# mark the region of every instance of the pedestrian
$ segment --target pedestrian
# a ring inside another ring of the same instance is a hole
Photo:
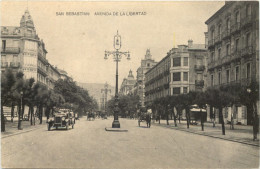
[[[150,129],[151,123],[151,116],[148,112],[146,115],[146,117],[147,129],[149,127]]]

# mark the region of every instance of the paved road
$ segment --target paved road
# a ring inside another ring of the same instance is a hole
[[[111,132],[105,131],[105,127],[111,127],[112,119],[104,120],[98,119],[94,121],[88,121],[84,118],[76,122],[75,129],[47,131],[46,125],[39,129],[26,133],[4,138],[2,140],[2,168],[191,168],[236,168],[240,167],[245,168],[258,168],[259,162],[259,150],[255,147],[213,138],[192,134],[185,132],[153,126],[149,129],[144,127],[144,122],[142,127],[137,127],[137,120],[130,120],[120,119],[122,128],[128,129],[128,132]]]

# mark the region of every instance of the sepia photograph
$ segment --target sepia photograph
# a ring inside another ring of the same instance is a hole
[[[116,169],[232,168],[259,169],[259,158],[259,30],[259,0],[247,1],[183,1],[86,1],[68,0],[64,1],[52,0],[48,1],[32,0],[2,0],[0,4],[1,48],[1,168],[27,168]]]

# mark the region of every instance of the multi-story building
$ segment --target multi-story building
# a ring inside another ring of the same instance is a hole
[[[170,58],[171,60],[170,55],[171,55],[168,51],[168,54],[159,62],[149,70],[145,73],[145,105],[147,106],[151,104],[155,99],[167,96],[168,95],[170,95],[169,89],[170,75],[170,62],[171,64]]]
[[[184,93],[187,93],[192,90],[198,91],[202,91],[204,88],[204,80],[206,76],[206,72],[207,66],[206,68],[207,58],[207,51],[204,44],[193,44],[193,40],[189,40],[187,45],[178,45],[178,48],[174,48],[169,51],[165,57],[145,74],[146,80],[146,103],[148,104],[152,102],[157,98],[164,97],[168,95],[176,95]]]
[[[36,32],[32,18],[28,10],[26,10],[20,21],[20,26],[1,26],[1,40],[2,44],[1,51],[1,72],[5,71],[7,68],[11,68],[14,72],[21,71],[23,72],[26,79],[33,78],[38,82],[48,86],[48,87],[53,88],[53,82],[59,78],[59,73],[56,68],[51,65],[46,58],[47,50],[45,49],[45,45],[43,41],[37,36]]]
[[[145,98],[145,73],[155,65],[156,65],[157,61],[156,63],[152,58],[152,56],[149,49],[146,50],[145,58],[141,60],[141,65],[137,70],[137,82],[135,86],[136,92],[140,99],[141,104],[142,108],[144,106]]]
[[[134,85],[136,84],[136,80],[135,80],[131,70],[130,69],[128,77],[123,79],[123,81],[120,88],[119,94],[126,95],[132,93],[133,95],[132,91],[133,92]]]
[[[218,87],[222,85],[228,85],[233,83],[237,83],[243,85],[249,85],[252,80],[259,81],[259,9],[259,2],[255,1],[227,1],[224,6],[220,9],[206,21],[208,28],[208,53],[209,57],[208,64],[208,85],[214,87]],[[246,107],[242,105],[234,105],[234,107],[225,108],[224,112],[226,120],[230,120],[232,110],[234,113],[235,121],[245,124],[250,124],[252,118],[246,111]],[[218,115],[218,110],[213,110],[217,113]]]

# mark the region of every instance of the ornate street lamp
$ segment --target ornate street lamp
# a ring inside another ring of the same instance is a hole
[[[18,119],[19,117],[18,122],[18,130],[23,130],[22,125],[22,118],[23,120],[22,114],[22,110],[23,104],[22,103],[23,95],[23,91],[20,92],[21,98],[21,102],[20,113]]]
[[[108,59],[109,56],[112,55],[114,60],[116,63],[116,82],[115,99],[114,115],[114,119],[112,124],[112,128],[120,128],[120,125],[118,117],[119,108],[118,107],[119,100],[118,99],[118,63],[121,59],[124,54],[126,56],[129,61],[130,59],[130,52],[122,52],[118,50],[121,48],[121,37],[118,33],[118,30],[117,33],[114,37],[114,45],[113,43],[114,49],[117,51],[105,51],[105,55],[104,59]]]

